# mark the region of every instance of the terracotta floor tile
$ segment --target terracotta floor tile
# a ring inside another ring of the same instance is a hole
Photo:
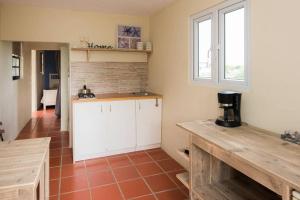
[[[175,178],[176,173],[183,171],[180,165],[173,160],[160,148],[150,150],[135,152],[102,158],[83,161],[72,164],[72,149],[68,148],[69,142],[69,133],[60,131],[60,120],[55,116],[53,108],[45,111],[39,111],[34,114],[35,116],[26,126],[19,135],[17,139],[22,139],[46,137],[51,137],[50,162],[50,193],[51,195],[50,200],[104,200],[124,200],[123,193],[126,199],[137,200],[154,200],[155,198],[146,184],[152,183],[152,188],[154,183],[158,189],[159,200],[181,200],[183,196],[188,196],[188,190],[180,184],[178,188],[171,189],[168,194],[160,189],[173,187],[172,183],[177,187],[174,182],[178,183]],[[169,176],[169,180],[165,178],[151,178],[157,175]],[[139,177],[141,175],[146,176],[149,182],[145,183],[143,179]],[[122,191],[121,192],[115,182],[115,177]],[[161,167],[169,174],[165,175]],[[175,181],[170,184],[170,180]],[[159,165],[155,162],[153,160],[157,161]],[[93,198],[90,198],[91,193]],[[159,183],[156,183],[157,179]]]
[[[86,167],[88,171],[94,171],[105,170],[109,169],[109,166],[105,158],[98,158],[100,159],[95,159],[87,160],[85,161]]]
[[[132,160],[134,164],[138,164],[143,163],[150,162],[153,160],[144,152],[138,152],[140,153],[133,154],[129,154],[130,159]]]
[[[133,199],[135,200],[156,200],[154,196],[152,195],[147,195],[149,196],[144,196]]]
[[[158,163],[165,171],[169,172],[170,171],[181,170],[184,168],[178,164],[175,160],[171,159],[168,160],[158,161]]]
[[[60,167],[52,167],[54,168],[50,168],[50,180],[57,179],[60,177]]]
[[[146,179],[146,181],[154,192],[157,192],[166,190],[173,189],[177,187],[171,180],[168,176],[164,174],[159,174],[161,175],[157,175],[144,178]]]
[[[61,132],[61,136],[63,140],[64,139],[65,141],[65,139],[69,139],[69,135],[70,136],[68,132]]]
[[[156,196],[157,196],[159,200],[185,200],[186,198],[184,194],[179,190],[171,190],[173,191],[168,191],[156,194]]]
[[[89,190],[85,190],[83,191],[74,192],[70,193],[64,194],[60,196],[60,200],[90,200],[91,198],[90,199],[90,194]]]
[[[162,149],[158,147],[159,148],[156,148],[144,150],[146,152],[150,152],[157,151],[161,151]]]
[[[125,155],[129,155],[128,156],[141,153],[146,153],[146,151],[145,150],[141,150],[139,151],[135,151],[126,153]]]
[[[58,200],[58,196],[52,196],[48,199],[51,200]]]
[[[123,155],[119,156],[112,156],[107,158],[109,163],[112,168],[122,167],[131,165],[131,163],[127,156]]]
[[[112,171],[101,171],[97,172],[93,172],[88,174],[88,179],[91,187],[99,186],[104,185],[115,183],[114,177],[113,176],[111,172]]]
[[[151,193],[149,189],[145,183],[142,179],[138,179],[134,180],[128,181],[120,183],[119,184],[121,189],[126,199],[131,198],[132,198],[141,196],[146,195]]]
[[[93,188],[91,192],[92,194],[92,199],[95,200],[123,200],[122,196],[119,190],[117,185],[115,184],[112,185],[104,186]]]
[[[187,188],[184,186],[180,188],[181,192],[187,197],[189,196],[189,192],[188,188]]]
[[[60,131],[61,127],[60,129],[60,126],[52,128],[51,129],[51,130],[56,131]]]
[[[54,157],[50,158],[50,167],[60,166],[61,162],[61,157]]]
[[[60,157],[62,152],[63,151],[59,148],[57,149],[50,149],[50,158],[55,157]]]
[[[62,156],[62,165],[74,164],[73,163],[73,156],[71,155],[64,155],[66,156]]]
[[[87,177],[84,175],[79,175],[81,176],[77,176],[66,178],[62,178],[61,181],[61,193],[63,193],[75,191],[87,189],[88,187]]]
[[[62,143],[60,142],[52,142],[54,143],[50,143],[50,149],[62,148],[60,147],[62,147]]]
[[[51,137],[59,137],[61,134],[62,133],[58,131],[54,131],[50,130],[48,133],[48,136]]]
[[[62,137],[60,136],[54,136],[56,137],[51,137],[51,143],[61,142],[62,141]]]
[[[136,166],[138,170],[142,175],[143,176],[148,176],[162,173],[163,171],[161,169],[156,163],[152,162],[150,163],[146,163],[138,165],[136,165]]]
[[[63,165],[62,168],[62,175],[60,176],[65,177],[81,175],[84,175],[86,172],[85,166],[84,162],[77,162],[77,163],[69,165]]]
[[[147,152],[153,159],[157,161],[159,160],[170,159],[170,156],[162,150],[160,149],[152,151],[150,151]]]
[[[72,148],[63,148],[63,150],[62,154],[65,156],[69,155],[73,155],[73,153]]]
[[[68,148],[69,146],[69,140],[63,140],[62,143],[62,147],[64,148]]]
[[[131,179],[134,179],[140,177],[137,171],[134,166],[128,166],[130,167],[125,167],[113,169],[113,171],[118,182],[119,181],[123,181]]]
[[[58,195],[59,187],[59,180],[51,180],[50,183],[50,196]]]

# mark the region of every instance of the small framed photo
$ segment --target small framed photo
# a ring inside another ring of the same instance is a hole
[[[137,49],[137,42],[140,42],[141,40],[141,27],[129,26],[123,25],[119,25],[118,28],[118,48]]]

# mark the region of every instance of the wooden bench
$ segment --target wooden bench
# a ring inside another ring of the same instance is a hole
[[[181,123],[177,125],[190,132],[190,166],[189,181],[190,195],[193,200],[273,200],[292,200],[295,193],[300,192],[300,146],[281,140],[279,135],[261,129],[246,125],[236,128],[226,128],[215,125],[214,121],[210,120],[206,121],[197,121]]]
[[[0,199],[3,200],[49,200],[49,146],[51,138],[40,138],[38,139],[19,140],[13,141],[8,141],[0,143]]]

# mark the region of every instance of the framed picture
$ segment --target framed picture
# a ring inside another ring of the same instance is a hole
[[[12,55],[12,79],[15,80],[19,80],[20,78],[20,57],[17,55]]]
[[[129,26],[123,25],[119,25],[118,28],[118,44],[117,48],[138,49],[137,48],[137,42],[140,42],[141,40],[141,27]]]

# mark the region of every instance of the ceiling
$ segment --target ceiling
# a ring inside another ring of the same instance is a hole
[[[0,3],[15,4],[29,5],[34,6],[39,6],[53,8],[60,8],[65,9],[80,10],[95,11],[109,13],[117,14],[134,15],[150,15],[158,11],[175,0],[0,0]]]

